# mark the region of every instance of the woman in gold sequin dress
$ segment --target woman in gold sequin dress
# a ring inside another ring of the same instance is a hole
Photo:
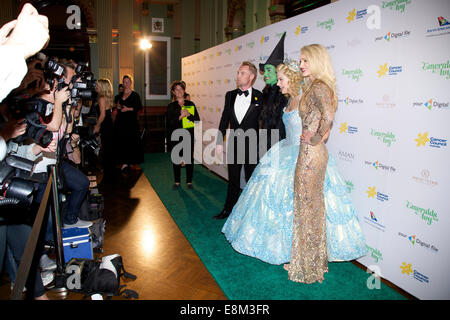
[[[328,151],[322,139],[331,127],[337,107],[337,97],[335,93],[335,79],[330,57],[326,49],[322,45],[312,44],[301,49],[300,62],[300,69],[304,78],[303,95],[300,102],[299,111],[303,127],[300,148],[294,178],[294,218],[293,233],[290,264],[285,265],[290,280],[297,282],[307,283],[322,282],[324,278],[324,273],[328,271],[326,225],[326,212],[324,196],[324,182],[328,159]]]

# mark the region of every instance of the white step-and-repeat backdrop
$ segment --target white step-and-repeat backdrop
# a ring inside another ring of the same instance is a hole
[[[326,46],[331,54],[338,85],[339,107],[327,147],[337,160],[340,171],[345,179],[357,210],[366,238],[370,254],[359,261],[384,278],[417,297],[423,299],[450,299],[450,278],[447,273],[450,268],[450,147],[447,142],[450,137],[450,0],[396,0],[382,1],[342,0],[266,27],[241,37],[182,59],[182,75],[187,84],[187,90],[198,109],[202,122],[196,129],[199,137],[203,134],[203,144],[197,144],[195,157],[213,171],[227,178],[226,165],[214,163],[211,139],[208,129],[217,129],[224,104],[225,93],[236,87],[236,72],[242,61],[247,60],[255,64],[264,63],[278,42],[282,34],[286,32],[285,55],[298,60],[302,45],[317,43]],[[261,74],[253,87],[261,90],[265,86]]]

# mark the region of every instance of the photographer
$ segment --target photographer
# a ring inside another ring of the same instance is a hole
[[[51,103],[55,101],[55,106],[51,123],[47,124],[47,128],[55,129],[58,125],[58,132],[54,137],[59,145],[60,159],[63,160],[59,162],[62,182],[65,188],[69,190],[70,194],[67,198],[67,210],[63,218],[65,228],[77,227],[86,228],[92,225],[92,223],[78,219],[79,210],[89,188],[89,179],[80,171],[69,163],[65,157],[68,153],[72,159],[79,160],[80,157],[78,147],[79,136],[71,135],[73,126],[75,108],[71,108],[71,100],[68,93],[68,86],[55,93],[55,100],[52,97],[52,93],[42,95],[39,97]],[[46,176],[47,170],[47,166],[51,164],[56,164],[56,153],[49,153],[44,153],[41,161],[37,163],[34,172],[35,176],[40,175]],[[75,70],[76,66],[71,62],[65,62],[64,69],[64,83],[69,86],[72,84],[72,77],[76,74]],[[56,100],[63,92],[65,93],[62,99],[68,100],[68,104],[64,107],[66,112],[64,114],[62,107],[60,111],[57,104],[61,101]],[[38,187],[37,201],[40,203],[45,187],[45,183],[41,183]],[[70,138],[66,140],[65,135],[70,135]],[[56,112],[61,111],[61,118]],[[66,119],[66,113],[70,120]],[[54,86],[53,90],[57,90]]]

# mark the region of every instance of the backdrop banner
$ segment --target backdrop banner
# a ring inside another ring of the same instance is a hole
[[[227,179],[226,165],[214,158],[214,135],[210,129],[217,129],[223,109],[225,93],[236,88],[236,73],[241,63],[246,60],[258,65],[265,62],[285,31],[285,56],[298,60],[302,46],[314,43],[323,44],[330,52],[337,80],[339,105],[327,147],[334,156],[353,200],[366,238],[369,254],[358,261],[377,274],[420,299],[450,299],[450,279],[447,275],[450,265],[450,200],[444,198],[450,188],[450,151],[448,147],[450,111],[450,0],[396,0],[390,1],[342,0],[263,28],[233,40],[182,59],[182,75],[187,84],[187,91],[196,105],[202,121],[196,127],[195,160]],[[261,90],[266,86],[260,73],[254,87]]]

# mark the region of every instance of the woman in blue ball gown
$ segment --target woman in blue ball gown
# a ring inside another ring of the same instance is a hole
[[[282,93],[291,96],[288,105],[284,108],[282,119],[286,128],[286,138],[277,143],[262,157],[225,224],[222,231],[235,250],[245,255],[251,256],[271,264],[279,265],[290,262],[291,255],[293,224],[293,209],[294,175],[300,144],[300,137],[302,133],[302,122],[298,112],[300,84],[301,78],[297,62],[291,61],[281,65],[277,68],[278,78],[278,84]],[[349,261],[366,255],[367,251],[364,236],[361,229],[355,209],[348,194],[346,185],[339,173],[334,157],[330,154],[324,184],[324,193],[326,205],[326,220],[328,261]]]

